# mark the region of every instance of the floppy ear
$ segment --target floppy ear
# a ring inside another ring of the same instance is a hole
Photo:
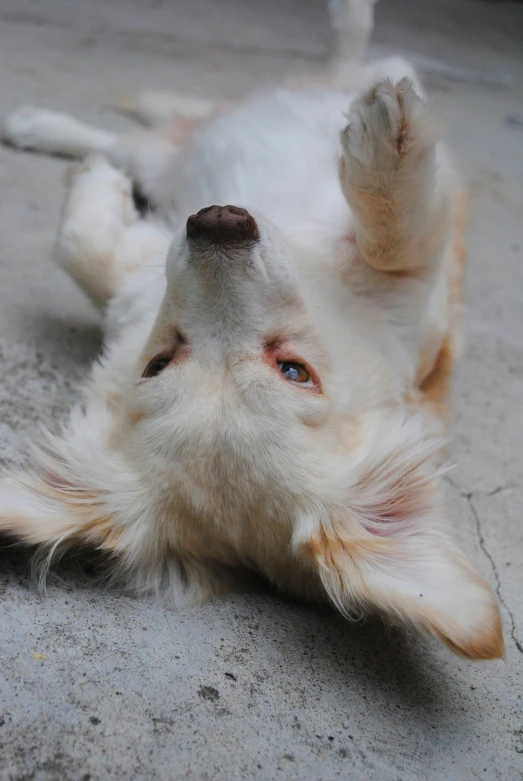
[[[22,542],[38,546],[37,558],[40,586],[44,588],[46,575],[52,560],[70,548],[85,545],[93,546],[111,555],[110,577],[135,591],[160,593],[178,605],[199,602],[226,588],[228,584],[203,562],[188,560],[177,553],[175,542],[176,522],[165,513],[152,514],[153,500],[137,475],[131,471],[117,452],[106,445],[107,434],[114,422],[113,414],[104,404],[74,409],[67,431],[63,437],[47,435],[43,445],[33,448],[30,470],[9,475],[0,480],[0,533],[7,534]]]
[[[375,607],[415,625],[440,639],[455,652],[468,658],[483,659],[503,657],[503,642],[499,610],[493,592],[465,556],[446,535],[441,527],[436,488],[437,471],[431,463],[442,442],[423,442],[421,420],[415,416],[406,418],[399,413],[386,421],[380,415],[369,421],[370,429],[364,443],[355,454],[344,488],[344,503],[318,522],[317,518],[302,519],[293,536],[294,547],[314,562],[326,590],[340,611],[347,615],[359,606]]]
[[[86,416],[79,408],[73,414],[66,437],[57,437],[47,434],[41,446],[32,448],[30,469],[7,475],[0,480],[0,532],[14,537],[22,542],[39,546],[42,583],[53,556],[77,545],[91,545],[110,552],[119,552],[123,544],[124,528],[120,521],[121,510],[131,507],[136,486],[119,466],[113,456],[100,447],[98,431],[108,419],[99,409],[96,416]]]

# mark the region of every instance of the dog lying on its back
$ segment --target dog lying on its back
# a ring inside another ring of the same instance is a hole
[[[371,607],[419,626],[465,657],[494,658],[504,653],[499,614],[493,593],[445,532],[438,487],[450,369],[454,358],[462,269],[462,209],[458,178],[437,134],[412,67],[398,59],[345,69],[360,92],[270,90],[229,108],[184,101],[190,114],[158,129],[122,140],[61,115],[24,109],[7,118],[4,134],[12,144],[77,155],[97,150],[73,174],[57,244],[57,259],[103,312],[106,348],[61,438],[50,436],[34,453],[33,471],[4,477],[0,484],[0,529],[45,549],[47,565],[56,551],[86,542],[112,554],[115,572],[135,588],[168,591],[177,603],[203,599],[223,589],[236,569],[251,568],[289,592],[317,600],[331,599],[344,614]],[[130,176],[164,219],[136,214]],[[347,1],[347,10],[370,13],[372,3]],[[140,108],[145,118],[169,113],[156,103],[153,109]]]

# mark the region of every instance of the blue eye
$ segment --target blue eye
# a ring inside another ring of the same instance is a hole
[[[290,362],[279,362],[277,365],[284,378],[290,382],[297,383],[306,383],[310,381],[310,375],[306,367],[301,364]]]

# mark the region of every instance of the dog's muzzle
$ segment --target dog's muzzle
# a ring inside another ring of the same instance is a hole
[[[192,241],[227,246],[245,246],[257,242],[259,238],[259,233],[256,221],[245,209],[230,205],[221,206],[213,205],[202,209],[188,218],[186,227],[188,240]]]

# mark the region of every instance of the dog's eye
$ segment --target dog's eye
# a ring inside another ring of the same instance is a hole
[[[142,379],[149,379],[160,375],[166,367],[173,363],[179,363],[187,355],[186,340],[179,332],[176,332],[163,350],[150,360],[145,369],[142,375]]]
[[[304,365],[292,362],[279,362],[278,367],[284,378],[293,383],[305,383],[309,382],[311,378],[309,372]]]
[[[158,356],[151,360],[145,369],[142,375],[142,378],[150,378],[154,377],[158,375],[168,366],[172,359],[172,356],[162,355],[164,356]]]

